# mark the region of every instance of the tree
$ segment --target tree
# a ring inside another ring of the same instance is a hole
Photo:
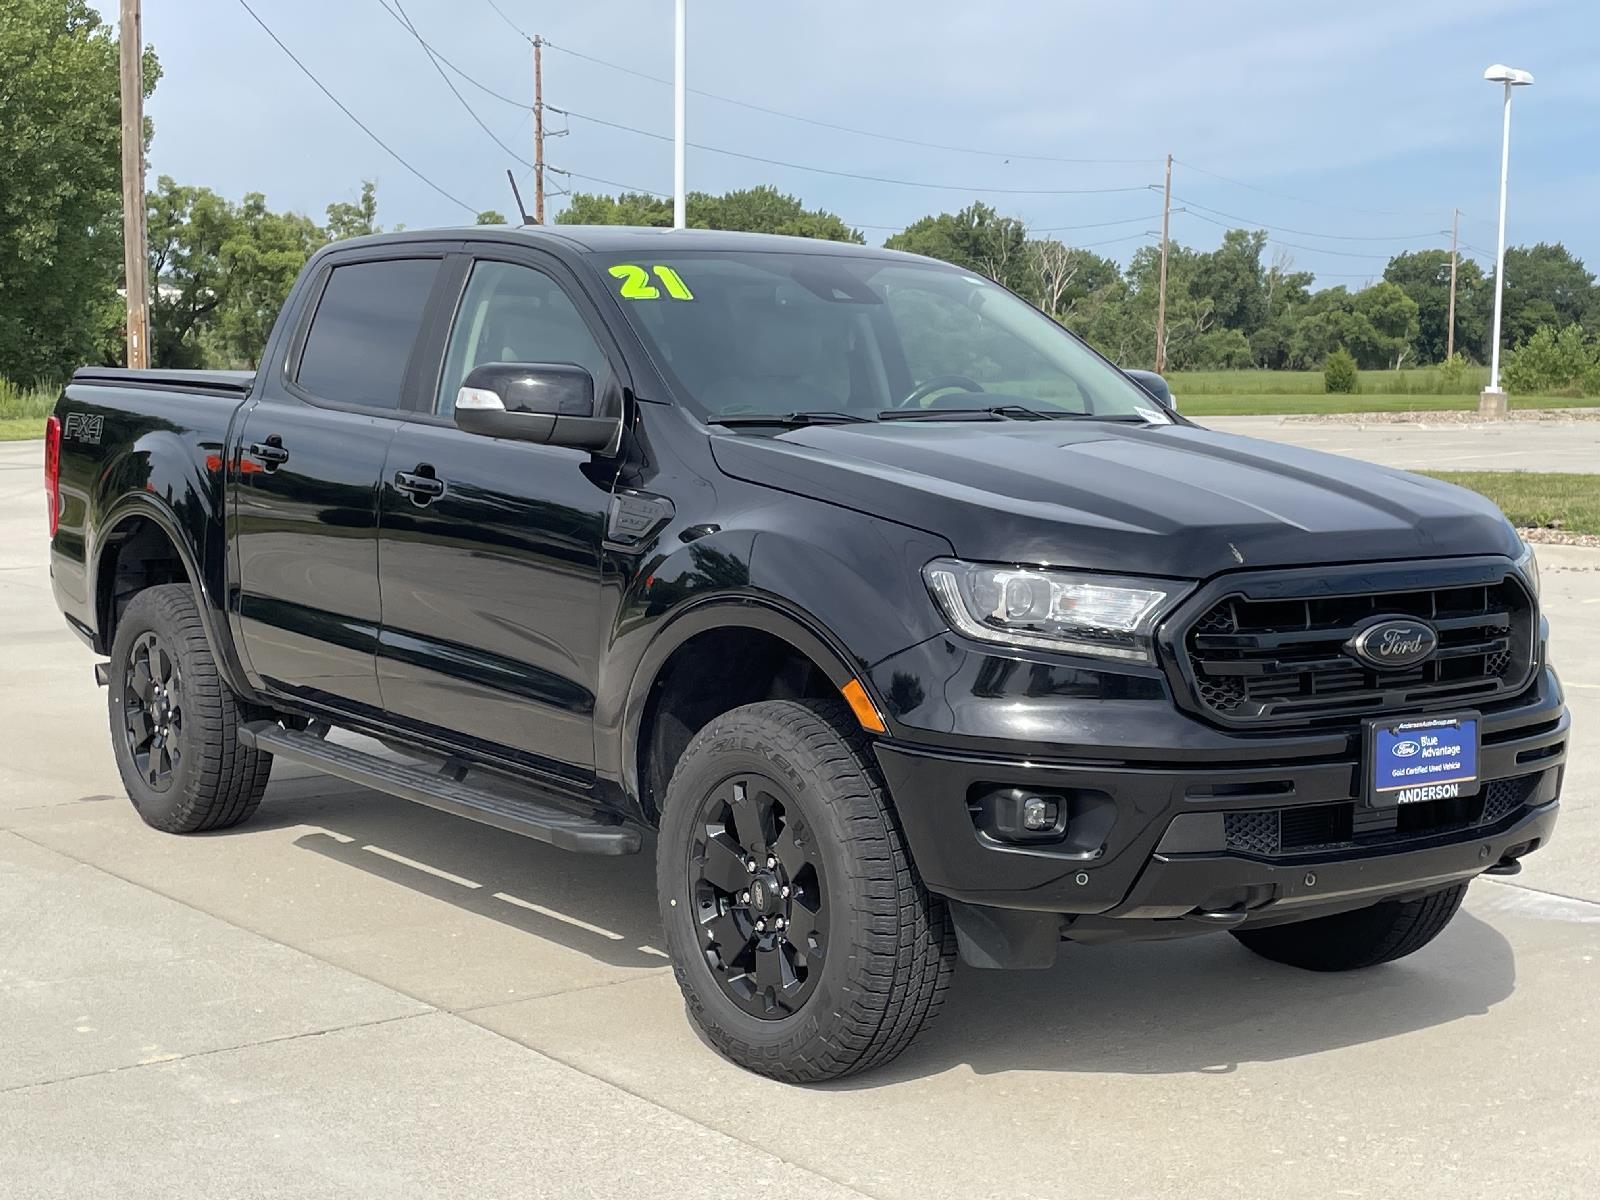
[[[1442,249],[1400,253],[1390,260],[1384,272],[1384,280],[1400,287],[1418,306],[1419,331],[1416,341],[1416,358],[1422,362],[1441,362],[1446,357],[1449,309],[1450,253]],[[1481,268],[1471,259],[1459,258],[1457,267],[1456,346],[1477,351],[1486,342],[1487,332],[1482,323],[1483,306],[1479,297],[1486,283]]]
[[[1600,379],[1600,341],[1588,338],[1581,327],[1574,322],[1558,331],[1551,325],[1541,327],[1505,355],[1503,376],[1506,388],[1514,394],[1528,395],[1572,390],[1589,391]]]
[[[161,176],[147,199],[149,247],[149,278],[154,282],[151,309],[151,347],[153,364],[158,367],[195,367],[203,365],[205,352],[200,340],[212,315],[223,299],[226,273],[222,258],[223,246],[233,234],[237,218],[229,202],[208,189],[178,186],[171,177]]]
[[[98,353],[116,309],[116,289],[121,278],[120,119],[118,47],[115,34],[84,0],[7,0],[0,18],[0,375],[21,381],[55,380]],[[160,72],[153,52],[144,53],[144,89],[152,93]]]
[[[1532,247],[1513,247],[1506,250],[1503,308],[1503,335],[1507,345],[1515,346],[1533,334],[1541,325],[1563,326],[1594,320],[1600,298],[1593,274],[1561,244],[1540,243]],[[1480,307],[1492,311],[1492,277]],[[1489,330],[1493,322],[1485,318],[1484,329]]]
[[[559,224],[594,225],[623,225],[653,227],[670,227],[672,223],[672,206],[670,200],[639,193],[623,193],[615,197],[585,193],[574,193],[569,199],[568,205],[554,220]]]
[[[268,210],[264,195],[250,192],[239,206],[230,236],[221,249],[220,256],[226,276],[224,294],[217,311],[217,336],[222,360],[231,365],[256,366],[275,320],[297,275],[311,254],[328,240],[325,232],[306,216],[291,213],[281,214]]]
[[[1120,268],[1114,262],[1085,249],[1070,247],[1055,239],[1039,239],[1026,242],[1030,277],[1029,286],[1022,291],[1053,319],[1064,320],[1095,291],[1121,276]]]
[[[327,229],[328,240],[334,241],[375,234],[383,231],[376,220],[377,208],[375,182],[363,180],[359,199],[355,202],[333,202],[326,207]]]
[[[1222,326],[1240,331],[1246,337],[1260,327],[1266,316],[1264,273],[1260,259],[1268,236],[1264,230],[1233,229],[1225,232],[1221,245],[1215,250],[1197,256],[1192,277],[1188,285],[1192,294],[1210,300],[1215,321]]]
[[[1338,347],[1328,355],[1324,367],[1324,392],[1332,394],[1355,394],[1361,391],[1356,361],[1344,347]]]
[[[769,185],[717,195],[694,191],[686,194],[686,219],[689,227],[780,234],[861,243],[863,237],[828,210],[806,210],[800,200]],[[671,227],[672,207],[670,200],[637,193],[625,193],[615,197],[576,192],[555,222],[562,224],[625,225]]]
[[[991,206],[977,202],[955,214],[945,213],[924,217],[886,240],[885,247],[933,257],[970,269],[1025,295],[1030,289],[1032,267],[1027,249],[1027,232],[1021,220],[1002,216]]]
[[[496,210],[482,210],[476,215],[474,224],[479,226],[508,224],[506,216]]]

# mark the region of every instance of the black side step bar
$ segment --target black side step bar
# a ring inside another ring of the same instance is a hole
[[[641,836],[639,829],[574,812],[532,793],[514,796],[451,778],[458,773],[447,762],[445,775],[423,765],[394,760],[326,741],[314,734],[287,730],[273,722],[260,720],[241,727],[241,740],[271,754],[389,794],[575,852],[598,855],[622,855],[640,852]]]

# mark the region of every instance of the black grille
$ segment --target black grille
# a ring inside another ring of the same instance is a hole
[[[1353,802],[1228,812],[1224,816],[1224,841],[1229,852],[1263,856],[1310,854],[1386,845],[1495,825],[1523,809],[1537,789],[1542,772],[1486,783],[1477,795],[1375,810]]]
[[[1532,658],[1534,606],[1526,590],[1513,575],[1495,583],[1363,594],[1261,600],[1237,594],[1218,600],[1192,621],[1182,641],[1195,697],[1202,709],[1230,724],[1282,722],[1345,716],[1458,701],[1475,703],[1513,690],[1525,682]],[[1439,647],[1427,661],[1408,668],[1379,670],[1354,658],[1344,647],[1365,627],[1384,617],[1422,618],[1438,632]]]

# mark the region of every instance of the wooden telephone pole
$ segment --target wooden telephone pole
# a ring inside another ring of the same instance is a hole
[[[542,95],[542,36],[537,35],[532,39],[535,83],[534,119],[535,131],[535,205],[534,216],[536,224],[544,225],[545,184],[544,131]]]
[[[1169,245],[1169,228],[1171,205],[1172,157],[1170,153],[1166,156],[1159,278],[1158,303],[1155,331],[1156,343],[1154,361],[1154,369],[1158,374],[1165,369],[1165,317]]]
[[[127,365],[130,369],[149,367],[147,252],[142,97],[142,38],[140,0],[120,0],[119,50],[120,54],[121,133],[126,313]]]
[[[1458,208],[1453,210],[1451,237],[1450,283],[1447,326],[1447,359],[1454,356],[1454,333],[1457,285],[1458,251],[1457,247],[1459,212]]]

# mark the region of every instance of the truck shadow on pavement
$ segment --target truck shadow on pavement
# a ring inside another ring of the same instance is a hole
[[[1317,974],[1260,960],[1224,933],[1174,941],[1089,947],[1064,944],[1054,968],[1035,972],[993,972],[960,967],[943,1013],[899,1060],[866,1076],[822,1086],[833,1089],[869,1088],[939,1073],[962,1064],[979,1073],[1042,1071],[1126,1074],[1229,1073],[1242,1063],[1288,1059],[1372,1043],[1481,1015],[1513,993],[1516,977],[1513,948],[1497,930],[1464,910],[1436,942],[1402,962],[1351,974]],[[276,782],[250,830],[312,826],[294,844],[332,860],[617,967],[659,970],[667,966],[655,898],[653,843],[636,857],[596,858],[568,854],[533,841],[323,779]],[[604,994],[595,995],[596,1018],[606,1020]]]

